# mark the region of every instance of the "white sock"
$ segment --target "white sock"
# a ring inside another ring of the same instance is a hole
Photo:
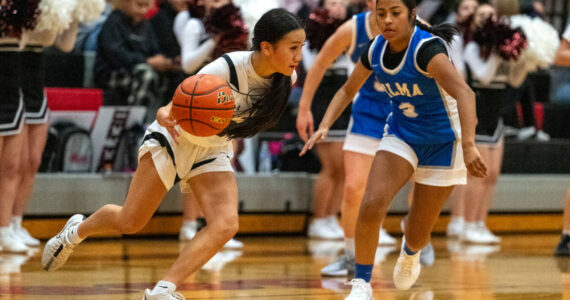
[[[570,235],[570,229],[563,229],[562,233],[564,234],[562,235]]]
[[[70,227],[70,228],[67,235],[68,240],[73,244],[76,245],[82,242],[85,239],[80,238],[78,235],[78,230],[77,230],[79,225],[77,225]]]
[[[183,226],[186,226],[197,227],[198,223],[197,220],[190,220],[186,221],[187,220],[183,221]]]
[[[345,244],[345,253],[348,257],[353,258],[355,257],[355,239],[353,238],[346,238],[346,237],[344,238]]]
[[[476,223],[478,227],[486,227],[485,221],[477,221]]]
[[[175,291],[176,289],[176,285],[171,282],[160,280],[155,286],[151,292],[151,295],[157,295],[163,293],[171,293]]]
[[[11,233],[10,227],[8,226],[4,227],[0,227],[0,237],[2,237],[9,236]]]
[[[21,216],[13,216],[11,219],[11,223],[14,227],[15,228],[21,228],[22,224],[22,221],[23,217]]]
[[[465,223],[464,217],[460,216],[452,216],[450,222],[453,223]]]

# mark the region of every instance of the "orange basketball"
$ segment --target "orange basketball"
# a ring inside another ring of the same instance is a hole
[[[234,98],[230,87],[221,79],[215,76],[207,74],[198,74],[187,78],[178,86],[173,96],[172,113],[181,128],[193,135],[198,136],[210,136],[218,134],[229,125],[234,113]]]

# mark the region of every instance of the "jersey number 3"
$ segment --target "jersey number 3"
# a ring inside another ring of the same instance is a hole
[[[408,102],[404,102],[399,105],[399,109],[401,109],[403,114],[407,117],[411,118],[415,118],[419,115],[415,112],[415,106]]]

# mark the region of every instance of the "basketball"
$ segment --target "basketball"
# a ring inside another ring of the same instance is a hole
[[[202,137],[215,135],[219,133],[229,125],[234,113],[234,98],[231,89],[225,81],[213,75],[207,74],[198,74],[187,78],[178,86],[174,94],[172,102],[172,114],[175,119],[183,130],[193,135]]]

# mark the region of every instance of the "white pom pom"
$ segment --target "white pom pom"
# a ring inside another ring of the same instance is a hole
[[[81,23],[90,21],[95,19],[99,17],[103,11],[105,7],[105,0],[78,0],[74,10],[73,14],[76,20],[77,20]]]
[[[39,4],[40,13],[38,19],[38,23],[35,30],[40,31],[53,31],[57,34],[61,33],[67,29],[73,20],[72,12],[75,9],[76,1],[72,0],[42,0]]]
[[[534,71],[539,68],[543,68],[547,67],[553,63],[555,54],[559,44],[558,32],[548,23],[539,18],[532,18],[522,15],[511,16],[511,28],[521,28],[527,37],[528,46],[522,54],[520,58],[524,61],[527,70],[530,72]]]

